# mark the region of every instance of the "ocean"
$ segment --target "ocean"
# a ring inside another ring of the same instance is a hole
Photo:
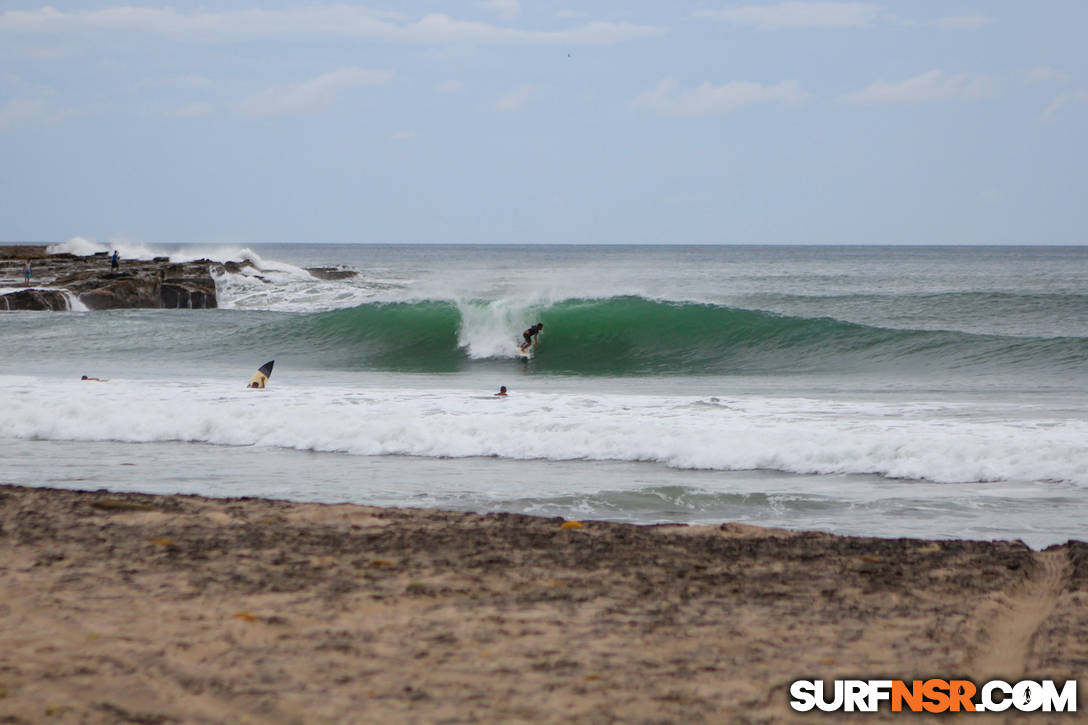
[[[249,261],[247,273],[216,275],[220,309],[0,312],[0,481],[28,485],[490,511],[635,522],[740,523],[860,535],[1022,540],[1037,549],[1088,533],[1088,247],[469,245],[361,245],[277,244],[238,246],[121,244],[121,256]],[[533,359],[515,356],[520,332],[537,320],[545,324]],[[274,358],[276,368],[263,392],[243,387],[258,366]],[[320,265],[358,272],[348,279],[318,280],[303,269]],[[106,248],[76,238],[55,249],[89,254]]]

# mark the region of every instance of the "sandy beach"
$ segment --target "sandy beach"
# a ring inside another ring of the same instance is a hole
[[[907,714],[843,715],[792,712],[788,684],[797,679],[945,677],[1063,679],[1083,678],[1088,668],[1088,545],[1077,541],[1037,553],[1019,543],[859,538],[743,526],[641,526],[499,514],[488,515],[275,501],[70,491],[0,485],[0,723],[677,722],[784,722],[915,719]],[[1083,713],[1031,717],[1034,722],[1083,720]]]

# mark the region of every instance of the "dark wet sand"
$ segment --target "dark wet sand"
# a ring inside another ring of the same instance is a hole
[[[187,496],[160,496],[0,486],[0,723],[622,722],[627,723],[913,721],[910,715],[825,715],[789,710],[788,684],[796,679],[850,677],[1081,678],[1081,700],[1088,696],[1088,545],[1077,542],[1035,553],[1020,543],[858,538],[727,525],[719,527],[643,526],[598,522],[564,530],[559,519]],[[1050,716],[1054,722],[1081,721],[1080,714]]]

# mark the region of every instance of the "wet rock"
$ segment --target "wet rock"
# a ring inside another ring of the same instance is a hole
[[[358,276],[358,272],[354,270],[337,267],[312,267],[305,270],[315,277],[324,280],[341,280],[354,278]]]
[[[121,260],[120,270],[113,270],[106,253],[81,257],[69,254],[46,254],[44,246],[0,246],[0,287],[22,286],[22,266],[28,258],[32,263],[32,283],[39,287],[46,286],[56,289],[27,289],[0,295],[0,310],[34,309],[51,310],[69,310],[66,291],[91,310],[126,308],[169,308],[200,309],[217,307],[215,283],[210,273],[217,264],[209,260],[172,264],[168,257],[158,257],[152,260]]]
[[[68,299],[63,292],[56,290],[46,290],[31,288],[0,295],[0,310],[14,311],[19,310],[34,310],[65,311],[69,309]]]

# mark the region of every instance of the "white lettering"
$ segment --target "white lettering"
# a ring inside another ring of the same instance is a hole
[[[1039,709],[1042,705],[1042,687],[1037,683],[1029,680],[1025,680],[1017,683],[1013,688],[1012,700],[1015,707],[1022,712],[1032,712]]]
[[[816,695],[815,697],[816,686],[812,681],[798,680],[791,684],[790,693],[793,698],[790,703],[791,706],[794,710],[804,712],[810,711],[816,704]]]
[[[1052,680],[1044,680],[1042,684],[1044,703],[1043,709],[1047,712],[1053,711],[1062,712],[1077,712],[1077,680],[1069,680],[1065,682],[1060,694]]]
[[[825,712],[843,711],[848,712],[878,712],[884,702],[891,702],[894,686],[906,681],[850,679],[827,682],[820,680],[797,680],[790,684],[791,707],[798,712],[807,712],[816,708]],[[1052,680],[1033,681],[1025,679],[1014,684],[1001,680],[993,680],[983,684],[971,702],[976,712],[1002,712],[1013,708],[1022,712],[1077,712],[1077,680],[1064,681],[1060,687]],[[949,692],[950,704],[958,710],[966,701],[962,699],[968,687],[974,689],[971,682],[952,680],[950,685],[944,685],[941,680],[928,680],[925,687],[938,686]]]
[[[981,691],[981,706],[976,706],[976,710],[1000,712],[1006,710],[1012,705],[1012,701],[1011,697],[1013,690],[1009,683],[999,680],[994,680],[985,684]],[[1001,700],[993,700],[993,693],[996,691],[1000,691],[1003,695]]]
[[[827,712],[832,712],[841,708],[845,699],[844,692],[844,682],[841,680],[836,680],[833,687],[834,697],[830,702],[826,700],[823,681],[817,682],[817,707],[821,710]]]
[[[879,709],[881,701],[890,701],[891,696],[892,680],[869,680],[870,688],[868,700],[868,712],[875,712]]]
[[[860,711],[863,712],[869,711],[867,707],[867,702],[868,682],[861,680],[847,680],[844,684],[845,688],[844,697],[844,710],[848,712]]]

